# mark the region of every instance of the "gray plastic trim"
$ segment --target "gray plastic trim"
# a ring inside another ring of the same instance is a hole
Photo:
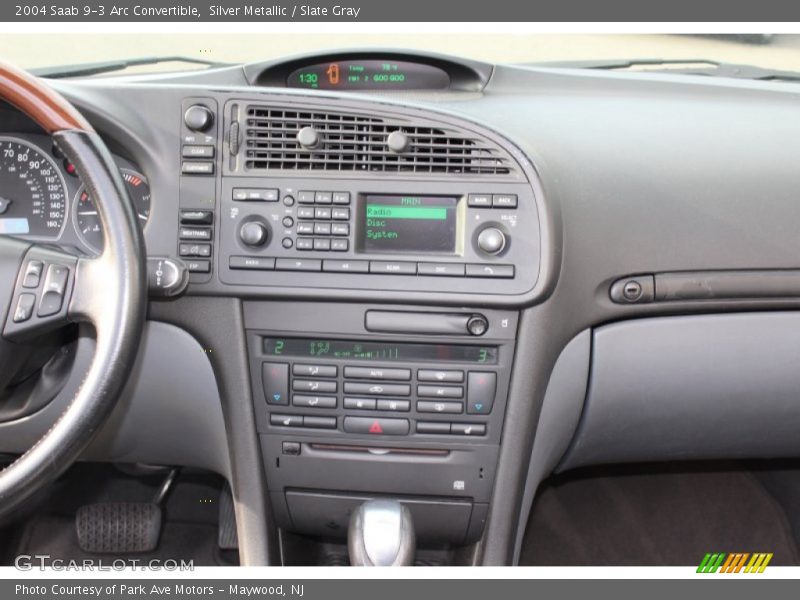
[[[513,565],[517,564],[529,514],[537,489],[542,480],[550,474],[566,452],[578,426],[585,399],[589,376],[591,347],[591,330],[585,330],[568,343],[558,358],[548,383],[536,430],[530,464],[525,486],[514,548]]]
[[[141,349],[129,381],[116,407],[96,438],[82,456],[81,460],[131,463],[135,462],[204,468],[230,478],[230,465],[220,398],[212,368],[199,343],[185,331],[171,325],[148,321],[142,333]],[[18,420],[0,424],[0,452],[22,453],[51,427],[72,397],[71,393],[64,393],[34,415]],[[68,389],[76,387],[94,350],[92,338],[82,337],[79,343],[72,375],[67,384]]]
[[[558,471],[591,464],[649,461],[711,459],[794,457],[800,453],[800,368],[800,312],[763,313],[662,318],[626,322],[601,327],[594,332],[592,372],[586,405],[576,439]]]

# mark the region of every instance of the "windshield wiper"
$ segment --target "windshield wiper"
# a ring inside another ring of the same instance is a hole
[[[581,61],[567,61],[536,63],[536,66],[564,68],[594,69],[605,70],[637,70],[641,72],[670,73],[769,81],[800,81],[800,72],[768,69],[756,66],[721,62],[705,59],[620,59]]]
[[[228,64],[190,57],[178,56],[155,56],[130,59],[124,59],[100,62],[37,68],[30,69],[31,73],[40,77],[53,79],[90,76],[124,70],[131,67],[173,62],[204,65],[210,67],[226,66]]]

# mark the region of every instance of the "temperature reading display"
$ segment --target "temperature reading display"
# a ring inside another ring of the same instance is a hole
[[[457,243],[458,197],[382,195],[368,195],[363,198],[361,214],[361,247],[365,253],[436,253],[451,254],[455,252]]]
[[[270,356],[283,356],[308,358],[352,359],[362,361],[403,361],[426,362],[451,362],[485,364],[496,364],[498,357],[498,347],[489,347],[462,345],[387,343],[319,339],[289,338],[272,338],[264,337],[263,342],[263,351]]]
[[[288,76],[287,87],[333,90],[337,89],[350,90],[399,89],[407,90],[430,89],[447,89],[450,85],[450,79],[448,74],[440,68],[426,64],[402,61],[384,60],[344,60],[311,65],[297,69]]]

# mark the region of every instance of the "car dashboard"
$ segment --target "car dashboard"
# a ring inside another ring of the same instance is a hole
[[[459,549],[457,564],[513,564],[538,483],[549,473],[591,464],[708,458],[790,456],[796,452],[797,314],[800,292],[798,91],[795,85],[674,75],[482,64],[457,58],[393,51],[351,51],[185,73],[54,80],[52,85],[81,110],[112,149],[143,227],[148,257],[178,259],[190,275],[182,297],[151,299],[141,358],[120,411],[86,457],[201,466],[224,474],[234,490],[244,562],[280,564],[285,534],[342,539],[351,511],[367,498],[398,498],[411,509],[421,547]],[[102,231],[74,168],[21,115],[6,107],[0,120],[0,231],[92,253],[102,250]],[[57,407],[39,412],[23,428],[0,422],[4,450],[12,451],[54,418]]]

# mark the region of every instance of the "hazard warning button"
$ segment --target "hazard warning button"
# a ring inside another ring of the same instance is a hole
[[[359,417],[345,417],[344,422],[344,431],[348,433],[378,435],[407,435],[409,432],[409,421],[405,419],[383,418]]]

